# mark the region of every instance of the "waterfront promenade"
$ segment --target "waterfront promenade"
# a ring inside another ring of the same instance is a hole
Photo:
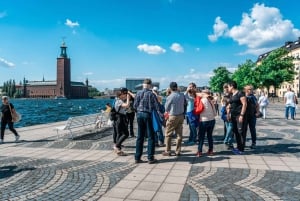
[[[57,139],[54,128],[64,124],[64,122],[18,128],[22,140],[18,143],[14,143],[14,136],[6,130],[5,143],[0,145],[0,200],[63,200],[96,200],[111,201],[134,200],[173,201],[180,200],[185,201],[208,200],[212,201],[223,200],[280,200],[295,201],[300,200],[300,114],[293,120],[285,120],[284,115],[284,105],[276,102],[270,105],[268,112],[268,120],[258,119],[257,126],[258,141],[256,150],[249,150],[250,134],[248,133],[247,149],[243,155],[234,155],[222,145],[223,129],[223,123],[217,116],[217,122],[214,134],[215,156],[204,156],[200,158],[195,157],[197,146],[183,146],[182,156],[177,156],[166,157],[161,155],[163,148],[156,148],[156,158],[160,161],[156,164],[145,163],[139,164],[134,163],[135,138],[129,138],[125,143],[125,151],[129,155],[120,157],[112,152],[112,129],[110,128],[71,140],[67,139]],[[184,129],[185,140],[188,135],[188,128],[185,124]]]

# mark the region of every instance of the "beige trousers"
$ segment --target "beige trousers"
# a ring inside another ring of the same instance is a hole
[[[169,153],[171,152],[171,141],[173,133],[175,132],[177,136],[176,145],[176,152],[177,154],[181,152],[181,148],[182,140],[184,115],[179,115],[177,116],[169,116],[169,117],[166,123],[165,139],[166,145],[166,149],[165,151]]]

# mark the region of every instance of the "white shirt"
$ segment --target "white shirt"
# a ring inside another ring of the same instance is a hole
[[[295,103],[294,99],[295,95],[294,92],[289,91],[285,93],[284,97],[286,101],[286,106],[290,106],[295,107]]]

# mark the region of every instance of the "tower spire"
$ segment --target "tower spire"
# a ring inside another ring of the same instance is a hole
[[[66,51],[67,47],[64,40],[65,38],[64,36],[62,39],[62,44],[60,48],[61,48],[61,52],[60,57],[67,58],[67,52]]]

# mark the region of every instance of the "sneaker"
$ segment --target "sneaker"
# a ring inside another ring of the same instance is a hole
[[[254,144],[253,143],[250,147],[250,149],[256,149],[256,145]]]
[[[195,145],[195,142],[188,142],[187,145],[190,146],[191,146]]]
[[[159,142],[159,147],[164,147],[167,146],[163,143]]]
[[[118,156],[126,156],[128,155],[124,152],[122,151],[118,151],[116,152]]]
[[[171,156],[171,153],[169,152],[164,151],[163,153],[162,151],[162,155],[165,156]]]
[[[15,142],[18,142],[20,137],[20,135],[16,135],[18,136],[15,136]]]
[[[202,152],[198,151],[196,154],[197,157],[201,157],[202,156]]]
[[[232,152],[237,155],[241,155],[242,153],[240,150],[236,149],[232,149]]]
[[[182,153],[179,152],[175,153],[175,156],[180,156],[181,154]]]
[[[148,160],[148,164],[153,164],[158,162],[157,159],[151,159],[153,160]]]
[[[207,155],[212,156],[214,155],[213,151],[209,151],[208,150]]]

